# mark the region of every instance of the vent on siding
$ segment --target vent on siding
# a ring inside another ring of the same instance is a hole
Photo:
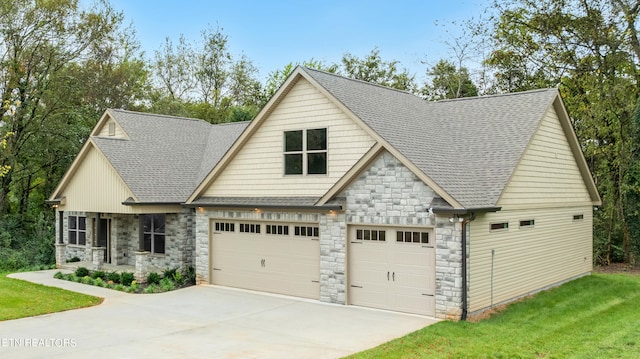
[[[111,122],[108,125],[108,135],[111,136],[115,136],[116,132],[116,127],[115,123]]]
[[[491,231],[506,230],[508,229],[508,222],[503,222],[499,223],[491,223],[490,225],[490,229]]]

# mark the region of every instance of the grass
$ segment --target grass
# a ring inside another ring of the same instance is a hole
[[[15,319],[39,315],[92,306],[102,303],[103,298],[100,298],[24,281],[6,277],[7,273],[0,273],[0,321]]]
[[[568,283],[558,288],[540,293],[534,297],[511,305],[504,311],[479,322],[441,322],[379,346],[352,356],[350,358],[640,358],[640,276],[620,274],[595,274]]]

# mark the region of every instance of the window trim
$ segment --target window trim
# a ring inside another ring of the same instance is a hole
[[[68,236],[67,241],[69,245],[80,246],[86,246],[87,230],[87,225],[86,216],[70,215],[67,218],[67,232]],[[84,219],[84,229],[80,229],[80,218]],[[75,220],[75,228],[71,228],[71,220],[73,217]],[[71,240],[71,233],[75,233],[75,240],[73,243]],[[84,243],[80,243],[81,234],[84,234],[84,240],[83,238]]]
[[[320,128],[314,128],[293,130],[283,131],[283,146],[282,150],[283,154],[283,176],[324,176],[328,175],[328,127],[322,127]],[[308,150],[308,131],[314,131],[316,130],[324,130],[325,134],[325,145],[324,149]],[[325,154],[325,166],[324,173],[309,173],[309,156],[315,154]],[[287,133],[291,133],[294,132],[302,132],[301,140],[302,142],[301,150],[287,151],[286,142]],[[287,173],[287,168],[286,164],[288,155],[302,155],[301,173]]]

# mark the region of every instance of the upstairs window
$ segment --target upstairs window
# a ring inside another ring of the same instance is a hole
[[[327,128],[320,129],[314,129],[291,131],[284,132],[284,171],[285,175],[327,174]]]

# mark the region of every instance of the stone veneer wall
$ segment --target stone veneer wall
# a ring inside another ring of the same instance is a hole
[[[458,221],[451,223],[448,216],[437,216],[428,214],[428,206],[436,196],[435,192],[392,155],[385,152],[340,195],[346,198],[346,221],[350,224],[390,225],[405,226],[421,226],[434,228],[436,247],[436,271],[435,275],[436,285],[435,297],[436,303],[436,317],[441,318],[459,319],[461,314],[462,281],[461,272],[461,225]],[[329,243],[329,247],[344,247],[345,235],[332,237],[333,242]],[[344,261],[344,252],[330,253],[338,261]],[[333,297],[340,297],[342,293],[332,293]],[[344,284],[338,288],[345,288]]]
[[[194,238],[195,218],[193,209],[184,209],[182,213],[166,214],[165,243],[165,254],[148,255],[148,266],[155,270],[162,270],[176,267],[183,270],[190,266],[195,266],[194,255]],[[94,236],[93,220],[97,218],[97,213],[92,213],[69,211],[65,211],[63,215],[63,241],[67,245],[65,249],[64,261],[76,256],[83,261],[92,262],[91,249],[93,245],[92,240]],[[107,214],[111,221],[111,263],[115,265],[135,265],[135,254],[139,249],[139,215],[129,214]],[[68,216],[83,216],[87,218],[87,241],[85,246],[68,245]],[[59,236],[59,221],[56,221],[56,236]]]

